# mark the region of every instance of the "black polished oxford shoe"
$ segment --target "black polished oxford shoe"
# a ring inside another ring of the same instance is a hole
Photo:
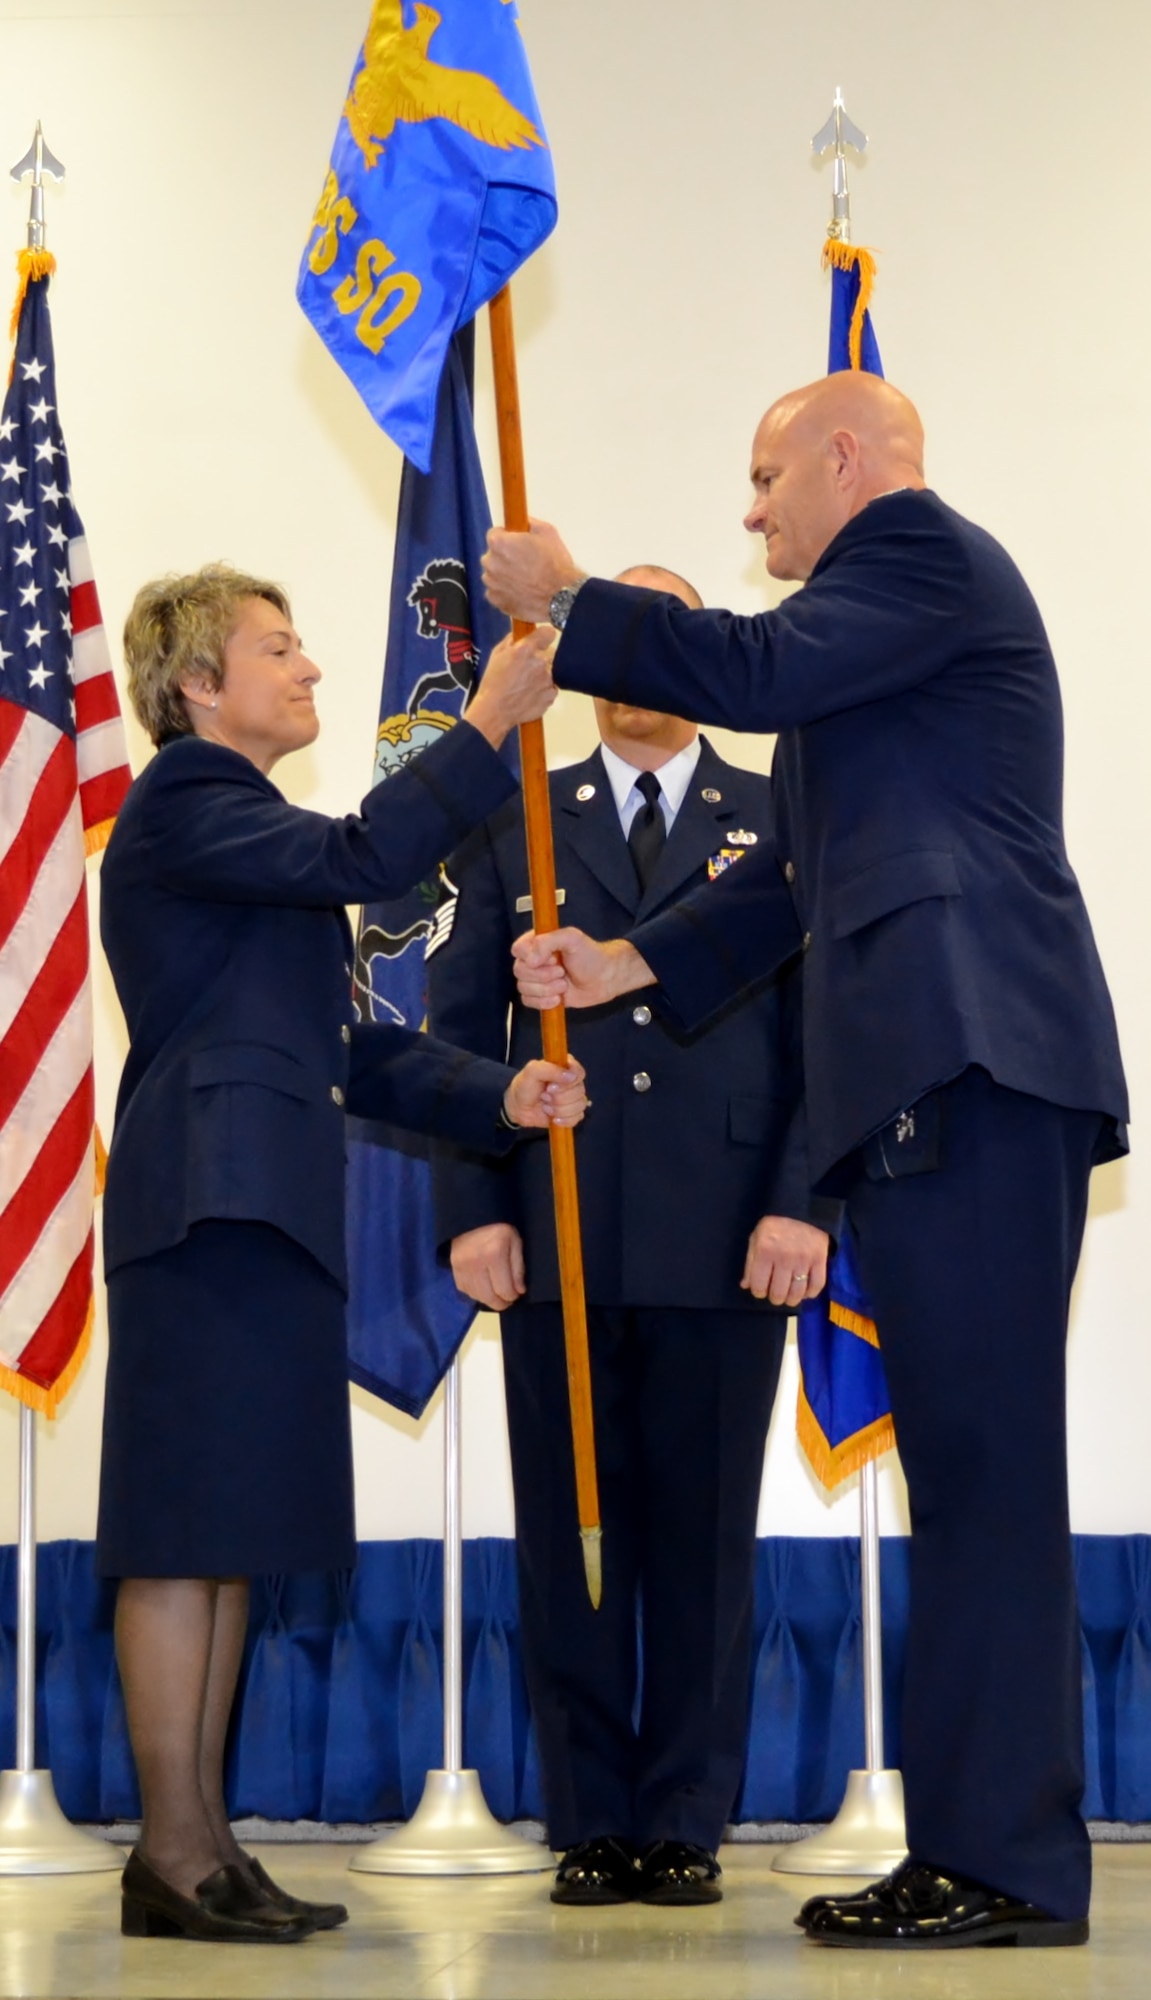
[[[645,1850],[640,1863],[639,1900],[651,1904],[681,1906],[719,1902],[723,1896],[718,1880],[722,1871],[715,1855],[705,1847],[676,1840],[659,1840]]]
[[[633,1843],[621,1836],[603,1836],[579,1842],[566,1851],[557,1871],[550,1899],[557,1904],[580,1905],[616,1904],[634,1900],[639,1890],[638,1855]]]
[[[814,1896],[803,1905],[795,1920],[813,1942],[837,1947],[893,1949],[936,1949],[985,1946],[1052,1947],[1086,1943],[1089,1933],[1088,1919],[1057,1919],[1036,1906],[971,1879],[908,1859],[886,1878],[855,1894]]]

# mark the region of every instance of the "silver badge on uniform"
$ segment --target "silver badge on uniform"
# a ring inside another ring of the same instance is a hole
[[[759,835],[752,830],[736,829],[728,832],[726,837],[727,843],[734,846],[747,847],[757,844]]]
[[[721,792],[713,787],[707,787],[702,789],[701,796],[705,802],[712,804],[721,802],[722,795]]]
[[[595,796],[596,789],[594,785],[588,784],[584,784],[579,787],[575,795],[578,802],[586,802]]]

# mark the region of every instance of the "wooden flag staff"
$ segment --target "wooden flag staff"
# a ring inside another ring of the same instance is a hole
[[[601,1527],[600,1522],[583,1271],[573,1129],[551,1126],[549,1132],[579,1524],[586,1580],[592,1606],[599,1609],[602,1593]],[[510,287],[506,285],[490,300],[489,311],[505,527],[522,532],[529,527]],[[521,725],[519,732],[533,922],[538,932],[554,931],[559,924],[543,724],[537,721]],[[561,1006],[541,1013],[543,1052],[548,1060],[562,1065],[568,1058],[565,1009]],[[513,635],[523,638],[535,628],[513,620]]]

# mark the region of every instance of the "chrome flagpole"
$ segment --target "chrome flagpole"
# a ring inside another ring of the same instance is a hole
[[[871,1458],[860,1474],[860,1560],[865,1743],[865,1769],[849,1772],[843,1803],[833,1820],[818,1833],[782,1848],[772,1864],[777,1873],[880,1876],[897,1866],[907,1854],[901,1772],[885,1768],[884,1744],[877,1461]],[[851,208],[846,157],[849,148],[861,157],[868,147],[867,135],[849,119],[841,90],[837,87],[830,117],[811,139],[815,158],[833,153],[832,217],[827,236],[846,243],[851,242]]]
[[[820,1832],[782,1847],[772,1864],[776,1872],[815,1875],[882,1876],[897,1866],[907,1854],[901,1772],[884,1768],[884,1745],[877,1462],[871,1459],[860,1474],[861,1529],[860,1534],[861,1609],[865,1742],[865,1769],[849,1772],[844,1800],[834,1819]]]
[[[120,1870],[125,1859],[121,1849],[73,1828],[57,1802],[50,1770],[35,1769],[36,1557],[36,1420],[34,1410],[22,1405],[20,1413],[16,1730],[16,1768],[0,1772],[0,1876]],[[10,171],[17,183],[30,175],[32,183],[27,248],[41,251],[45,242],[43,176],[62,181],[65,169],[46,147],[39,121],[29,151]]]
[[[35,1768],[36,1565],[35,1469],[36,1465],[36,1418],[32,1408],[21,1406],[20,1421],[16,1724],[16,1768],[0,1772],[0,1876],[92,1872],[123,1868],[123,1851],[106,1841],[81,1832],[70,1823],[57,1802],[50,1770]]]
[[[444,1419],[444,1769],[428,1771],[421,1801],[407,1825],[352,1853],[349,1867],[364,1872],[423,1876],[488,1875],[544,1871],[555,1865],[548,1847],[514,1833],[492,1815],[484,1798],[477,1770],[462,1768],[463,1744],[462,1491],[460,1441],[460,1359],[457,1354],[445,1378]]]

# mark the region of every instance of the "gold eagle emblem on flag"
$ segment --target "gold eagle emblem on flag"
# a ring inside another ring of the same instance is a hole
[[[398,122],[416,123],[439,117],[448,120],[481,142],[504,150],[544,145],[542,135],[486,75],[439,65],[428,58],[429,45],[443,17],[430,5],[416,4],[414,26],[404,28],[401,0],[376,0],[364,43],[364,63],[343,106],[349,129],[369,169],[376,165]]]

